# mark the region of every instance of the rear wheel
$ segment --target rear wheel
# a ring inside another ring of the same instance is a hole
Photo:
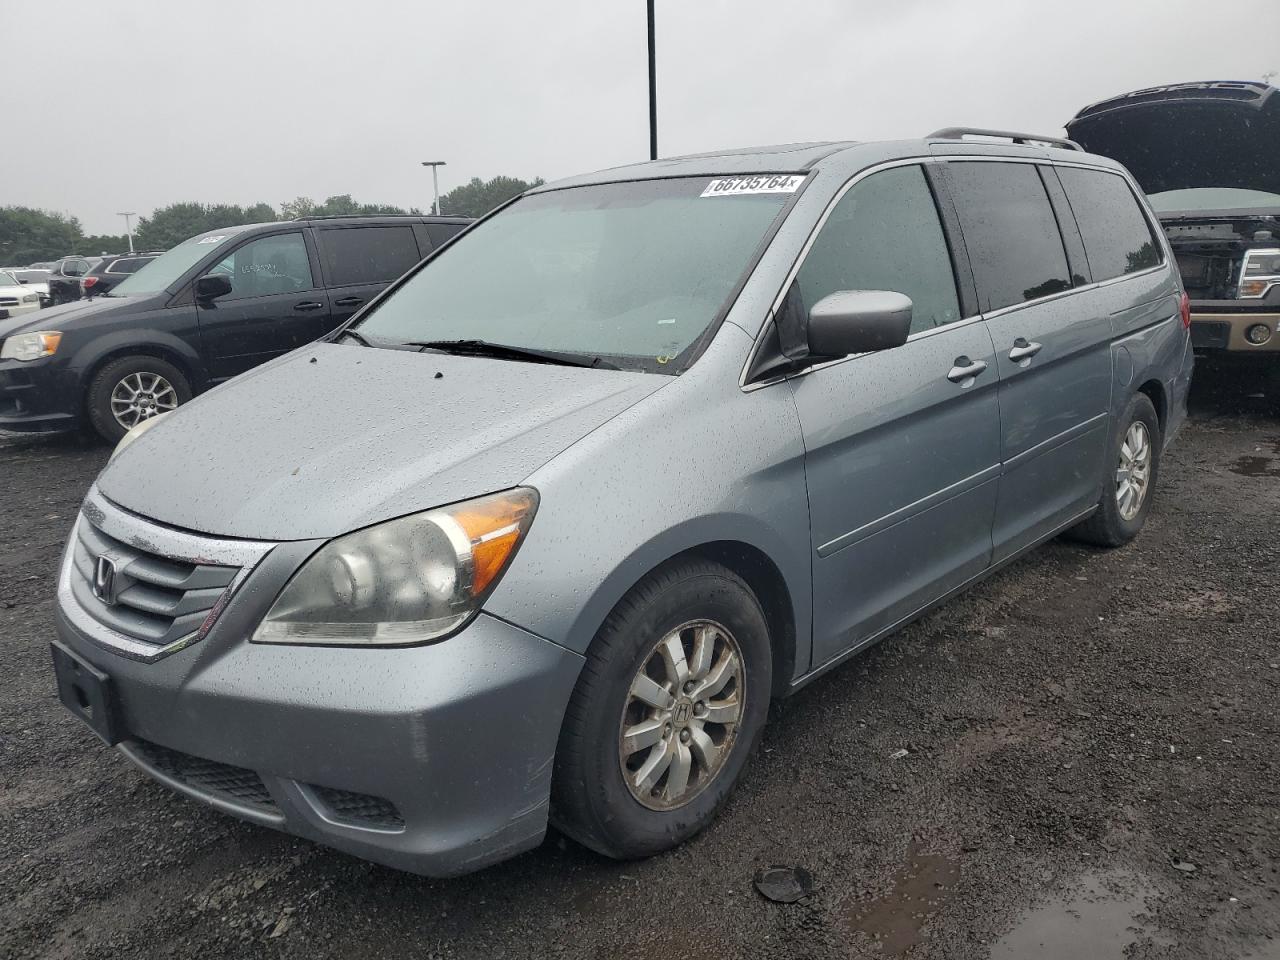
[[[556,758],[552,811],[553,823],[576,840],[604,855],[623,859],[651,855],[680,844],[707,826],[727,799],[755,747],[767,715],[771,684],[771,655],[766,621],[756,598],[744,582],[726,567],[691,559],[649,576],[621,601],[594,640],[566,714]]]
[[[149,356],[132,356],[109,361],[94,377],[88,390],[87,407],[90,422],[97,433],[110,442],[117,442],[130,429],[143,421],[172,410],[191,399],[191,391],[187,379],[176,366],[160,358]]]
[[[1136,394],[1129,402],[1120,431],[1113,437],[1107,460],[1107,474],[1097,510],[1091,517],[1070,531],[1073,538],[1100,546],[1119,546],[1133,539],[1145,523],[1158,477],[1162,442],[1158,417],[1151,401],[1145,394]]]

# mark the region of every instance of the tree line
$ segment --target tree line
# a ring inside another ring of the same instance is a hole
[[[359,203],[350,194],[327,197],[322,203],[303,196],[281,204],[278,210],[265,202],[247,205],[188,202],[171,204],[139,218],[134,234],[135,250],[166,250],[197,234],[226,227],[312,216],[370,215],[421,215],[424,211],[416,207],[406,209],[390,204]],[[20,266],[75,254],[90,256],[125,253],[128,249],[127,235],[85,235],[78,218],[64,214],[17,205],[0,207],[0,266]],[[440,196],[441,215],[479,217],[517,194],[545,182],[539,177],[529,181],[500,175],[487,181],[476,178]]]

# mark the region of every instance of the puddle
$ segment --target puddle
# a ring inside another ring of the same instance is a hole
[[[1246,455],[1240,457],[1227,468],[1238,475],[1250,477],[1280,477],[1280,446],[1280,439],[1271,441],[1275,456],[1257,455]]]
[[[1087,957],[1091,960],[1124,960],[1126,948],[1149,931],[1137,918],[1146,912],[1145,902],[1155,891],[1143,881],[1131,875],[1089,873],[1080,878],[1073,890],[1025,913],[1008,933],[994,943],[991,953],[992,960],[1025,960],[1032,957],[1042,960],[1076,960]]]
[[[959,866],[945,856],[919,854],[917,845],[913,842],[908,849],[907,863],[895,876],[892,890],[886,896],[870,902],[853,902],[844,912],[845,926],[873,938],[885,956],[900,955],[921,942],[923,926],[945,903],[952,895],[960,875]]]

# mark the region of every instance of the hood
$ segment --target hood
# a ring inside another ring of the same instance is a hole
[[[169,525],[222,536],[276,540],[331,537],[372,523],[514,486],[578,439],[670,381],[667,376],[319,343],[260,367],[195,399],[141,436],[102,472],[98,482],[102,494],[122,507]]]
[[[140,300],[127,298],[105,299],[97,298],[92,300],[81,300],[62,305],[51,307],[5,320],[0,320],[0,340],[21,332],[40,330],[61,329],[69,319],[81,320],[120,309],[138,309]],[[34,292],[29,285],[17,288],[25,292]]]
[[[1225,187],[1280,193],[1280,90],[1263,83],[1211,81],[1144,89],[1105,100],[1082,109],[1066,126],[1068,136],[1090,152],[1114,158],[1128,168],[1148,195],[1184,188]]]

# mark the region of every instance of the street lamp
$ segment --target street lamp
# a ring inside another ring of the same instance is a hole
[[[420,165],[431,167],[433,179],[433,194],[434,196],[433,209],[433,215],[440,215],[438,181],[437,168],[441,166],[446,165],[446,161],[422,161]]]
[[[128,236],[129,252],[132,254],[134,250],[133,236],[131,224],[131,218],[137,214],[134,212],[120,212],[116,215],[123,216],[126,220],[126,227]]]
[[[657,114],[656,89],[655,34],[654,0],[648,0],[647,7],[648,72],[649,88],[650,160],[657,160]]]

